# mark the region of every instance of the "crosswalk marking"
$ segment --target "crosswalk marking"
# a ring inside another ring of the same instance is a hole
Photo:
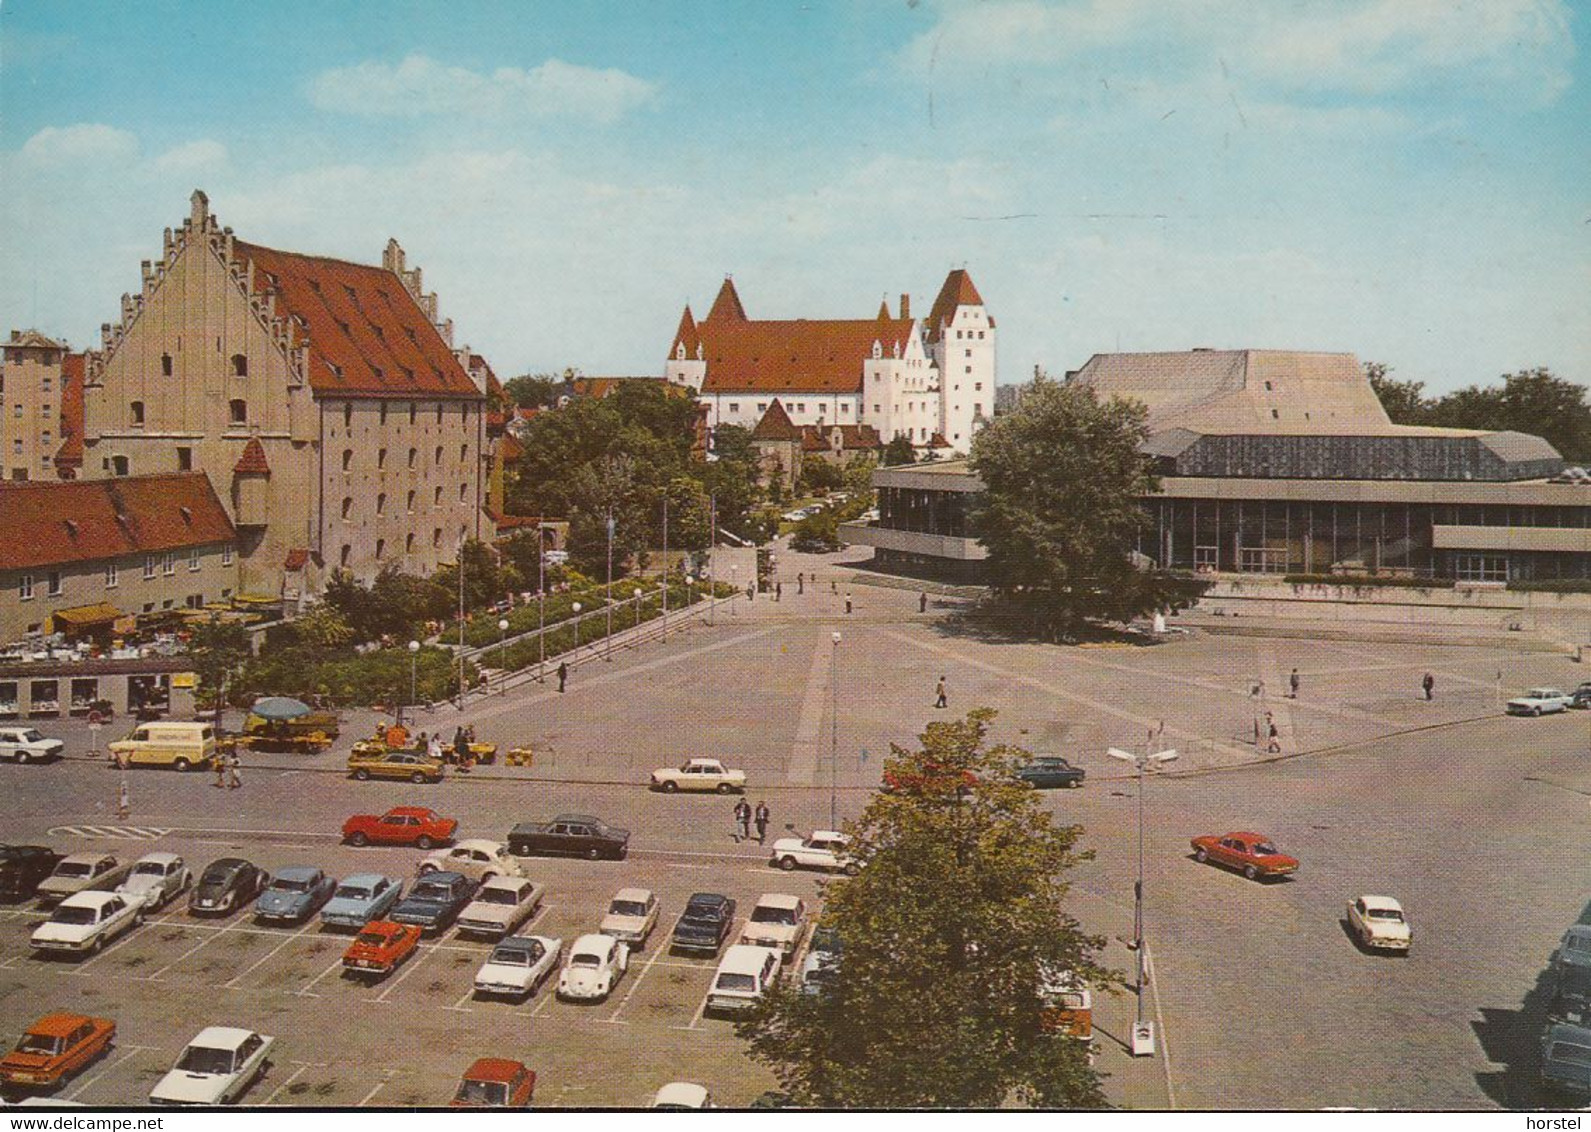
[[[73,836],[92,839],[145,840],[156,840],[165,836],[171,832],[170,828],[151,827],[85,825],[55,826],[47,831],[51,836]]]

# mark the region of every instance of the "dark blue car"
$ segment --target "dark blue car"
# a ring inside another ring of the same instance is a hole
[[[1018,770],[1016,777],[1036,788],[1074,788],[1082,786],[1086,771],[1070,764],[1066,759],[1056,756],[1037,756]]]
[[[451,925],[465,906],[471,901],[478,886],[477,882],[459,873],[450,871],[440,871],[427,874],[416,881],[410,891],[390,912],[389,919],[399,923],[418,925],[425,933],[438,932]]]

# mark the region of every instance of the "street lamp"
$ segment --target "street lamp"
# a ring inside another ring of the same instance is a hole
[[[416,703],[417,698],[417,655],[421,646],[419,640],[411,640],[407,646],[411,656],[411,689],[410,704]],[[401,710],[399,724],[403,723]]]
[[[574,617],[575,643],[575,650],[577,651],[580,645],[580,624],[579,615],[582,608],[581,603],[577,602],[573,602],[571,607]]]
[[[505,636],[509,623],[506,617],[498,620],[500,635],[499,666],[501,674],[500,679],[500,693],[506,691],[506,653]]]
[[[837,829],[837,769],[838,759],[837,736],[837,652],[842,639],[841,632],[832,632],[831,643],[831,757],[830,830]]]
[[[1155,1039],[1153,1025],[1144,1020],[1145,953],[1143,904],[1144,898],[1144,809],[1145,771],[1151,765],[1157,765],[1172,761],[1179,757],[1175,748],[1154,753],[1146,749],[1141,755],[1115,748],[1109,748],[1106,753],[1111,757],[1134,764],[1137,772],[1138,788],[1138,847],[1137,878],[1135,886],[1135,928],[1137,1019],[1133,1030],[1131,1048],[1133,1055],[1153,1055]]]
[[[732,596],[730,602],[731,612],[733,616],[738,616],[738,605],[733,599],[734,595],[738,595],[738,564],[731,564],[730,568],[732,585]]]
[[[635,626],[638,631],[641,617],[641,602],[643,595],[643,591],[638,587],[633,589],[633,596],[635,600]]]
[[[694,575],[688,574],[684,578],[687,589],[687,596],[686,605],[687,611],[694,603],[694,586],[697,580]]]
[[[605,601],[607,613],[607,624],[604,657],[605,661],[611,661],[611,646],[613,630],[612,624],[613,610],[612,590],[613,582],[613,548],[615,529],[615,519],[610,509],[606,520],[607,542],[607,572]]]

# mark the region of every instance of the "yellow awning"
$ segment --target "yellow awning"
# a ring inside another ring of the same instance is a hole
[[[107,603],[98,603],[55,611],[52,615],[57,624],[78,627],[84,627],[110,623],[121,617],[122,613],[119,609]]]

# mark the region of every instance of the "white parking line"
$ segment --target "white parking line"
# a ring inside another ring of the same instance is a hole
[[[327,1067],[326,1063],[315,1063],[293,1062],[298,1067],[262,1102],[262,1106],[270,1106],[280,1094],[284,1092],[300,1075],[310,1068],[323,1068]]]
[[[336,971],[341,969],[343,965],[343,959],[340,955],[333,963],[313,978],[300,989],[291,993],[299,997],[321,997],[318,993],[312,992],[311,988],[327,976]]]
[[[555,988],[556,972],[552,972],[546,978],[555,985],[549,986],[545,982],[538,992],[540,1000],[533,1009],[516,1011],[515,1015],[521,1017],[534,1018],[544,1013],[556,997]]]
[[[431,956],[437,952],[445,949],[443,945],[434,944],[414,955],[406,962],[404,969],[394,976],[378,997],[364,999],[368,1002],[386,1003],[391,993]]]
[[[298,931],[286,936],[265,955],[227,982],[213,985],[218,989],[235,989],[240,982],[294,941],[319,924],[311,917]]]
[[[358,1103],[356,1107],[363,1107],[369,1103],[391,1080],[397,1071],[393,1070],[386,1070],[383,1079],[374,1086]]]
[[[62,975],[79,976],[87,974],[89,968],[123,946],[138,933],[140,929],[136,926],[127,930],[115,941],[80,963],[73,969],[60,971]]]
[[[653,953],[635,978],[631,986],[610,1016],[604,1021],[617,1023],[619,1015],[632,999],[649,972],[667,952],[667,947],[654,939],[652,943]],[[674,929],[670,927],[670,938]],[[676,919],[676,927],[679,921],[681,917]],[[657,934],[654,928],[654,936]]]
[[[126,1051],[123,1056],[105,1065],[95,1074],[84,1081],[74,1090],[60,1099],[66,1101],[73,1101],[105,1076],[109,1072],[142,1052],[152,1052],[160,1047],[139,1045],[123,1046],[118,1044],[117,1048]]]

